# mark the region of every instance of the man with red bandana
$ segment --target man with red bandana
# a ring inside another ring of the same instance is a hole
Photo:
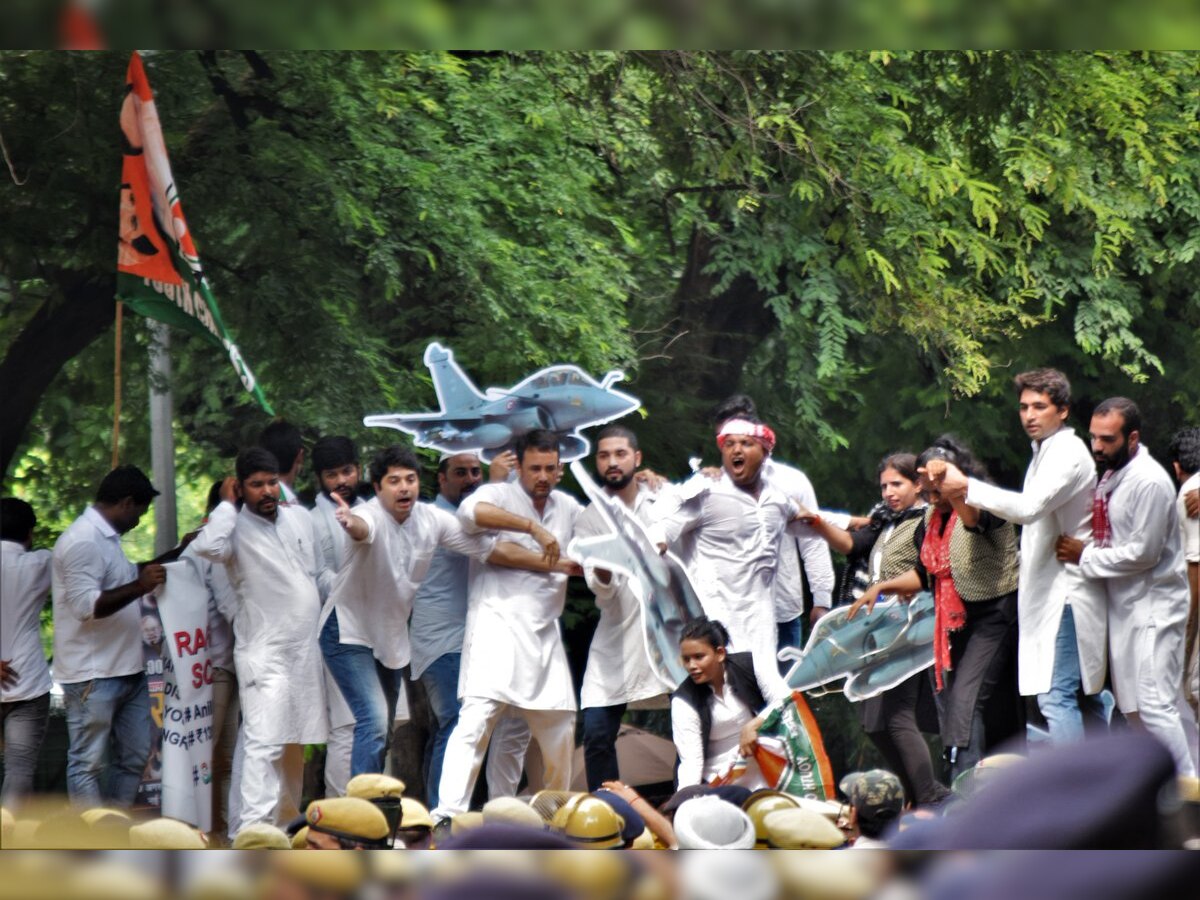
[[[779,561],[780,540],[784,533],[798,534],[808,527],[794,520],[800,505],[764,478],[764,465],[775,445],[774,431],[749,415],[725,420],[716,437],[723,462],[720,477],[714,480],[700,473],[678,488],[678,505],[655,523],[650,534],[662,550],[688,536],[690,550],[684,555],[691,579],[709,618],[717,618],[727,625],[734,648],[754,653],[755,665],[766,672],[777,668],[774,582]]]

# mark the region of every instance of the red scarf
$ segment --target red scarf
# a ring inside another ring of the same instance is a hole
[[[1092,515],[1092,531],[1093,543],[1096,547],[1105,548],[1110,547],[1111,537],[1111,527],[1108,512],[1108,499],[1110,491],[1109,482],[1115,470],[1109,469],[1104,472],[1094,492]]]
[[[935,508],[927,527],[919,558],[929,574],[934,578],[935,620],[934,653],[936,687],[939,692],[944,688],[943,672],[951,669],[950,633],[962,628],[966,621],[966,609],[954,583],[950,560],[950,543],[958,519],[957,512],[951,512],[943,528],[944,513]]]

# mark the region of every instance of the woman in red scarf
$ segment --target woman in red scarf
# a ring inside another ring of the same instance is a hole
[[[872,586],[851,606],[851,617],[864,607],[868,614],[880,594],[910,594],[923,589],[932,589],[935,600],[934,678],[941,736],[953,777],[971,768],[984,754],[985,749],[1011,736],[1020,717],[1015,685],[1001,684],[1011,678],[1016,645],[1017,583],[1017,541],[1014,526],[959,499],[947,501],[922,477],[921,487],[930,505],[916,537],[920,547],[919,563],[908,572]],[[917,458],[920,471],[930,459],[946,459],[975,477],[984,477],[983,469],[967,448],[951,437],[943,436]],[[985,712],[994,701],[1009,708],[1008,721],[989,735],[985,728]]]

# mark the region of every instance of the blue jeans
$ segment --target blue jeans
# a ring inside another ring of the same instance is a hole
[[[583,708],[583,741],[587,786],[589,792],[600,789],[604,781],[619,780],[619,770],[615,743],[626,707],[626,703],[603,707]]]
[[[353,745],[351,753],[351,775],[383,772],[402,678],[401,670],[387,668],[376,660],[372,649],[365,646],[340,643],[337,614],[334,610],[320,633],[319,643],[327,665],[355,718]]]
[[[148,689],[144,672],[63,685],[69,741],[67,761],[68,796],[77,804],[91,807],[105,805],[129,806],[133,803],[151,748],[151,719]],[[106,791],[101,785],[106,753],[112,744]]]
[[[34,777],[39,753],[48,724],[50,697],[49,692],[31,699],[0,704],[0,734],[3,738],[4,778],[1,799],[5,807],[12,809],[33,792]]]
[[[424,769],[427,805],[431,809],[438,807],[438,792],[442,771],[442,765],[448,740],[458,720],[460,705],[457,695],[461,658],[461,653],[445,653],[432,662],[424,671],[418,680],[425,689],[429,704],[437,723],[437,729],[430,733],[425,752]]]
[[[781,651],[786,647],[801,647],[802,634],[801,629],[803,616],[798,616],[792,620],[777,623],[777,651]],[[778,661],[780,675],[785,675],[791,667],[795,665],[796,660]]]
[[[1068,603],[1064,609],[1056,639],[1054,663],[1050,690],[1037,696],[1038,707],[1046,721],[1050,740],[1054,743],[1066,743],[1084,740],[1084,714],[1105,720],[1104,703],[1097,697],[1087,696],[1081,705],[1078,695],[1082,686],[1077,641],[1072,608]]]

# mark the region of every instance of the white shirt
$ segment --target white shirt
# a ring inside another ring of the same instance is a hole
[[[779,565],[775,580],[774,594],[777,623],[790,621],[803,613],[803,591],[800,563],[802,559],[812,594],[814,607],[831,607],[835,575],[828,544],[811,529],[805,529],[794,534],[785,534],[781,539]],[[787,496],[808,510],[816,512],[819,508],[818,499],[809,478],[800,470],[769,457],[764,463],[763,477]]]
[[[1190,602],[1172,481],[1162,467],[1144,444],[1127,464],[1115,472],[1106,485],[1111,538],[1109,548],[1088,545],[1082,552],[1080,567],[1085,576],[1097,580],[1107,592],[1113,691],[1122,713],[1137,710],[1137,681],[1147,673],[1141,671],[1147,661],[1136,659],[1136,650],[1145,646],[1138,637],[1151,626],[1161,635],[1175,629],[1183,636]],[[1155,666],[1180,670],[1176,683],[1182,683],[1182,639],[1178,659],[1154,659]]]
[[[8,703],[29,700],[51,691],[52,683],[40,638],[40,614],[47,601],[51,579],[51,551],[45,550],[29,551],[20,543],[5,540],[0,543],[0,659],[7,661],[19,675],[16,684],[0,686],[0,702]]]
[[[576,707],[574,689],[558,623],[564,607],[567,575],[558,573],[544,573],[473,563],[458,695],[493,699],[525,709],[574,711]],[[572,496],[556,490],[551,492],[540,516],[520,482],[485,484],[462,501],[457,514],[467,533],[482,532],[474,517],[478,503],[487,503],[537,522],[553,534],[562,548],[568,546],[582,507]],[[512,541],[540,554],[540,545],[528,534],[500,531],[498,540]]]
[[[977,479],[969,479],[966,502],[1023,527],[1020,538],[1018,619],[1019,623],[1018,669],[1020,694],[1033,695],[1050,691],[1056,639],[1065,604],[1072,606],[1084,691],[1095,694],[1103,688],[1106,673],[1107,643],[1106,602],[1103,587],[1085,577],[1078,565],[1059,562],[1054,552],[1058,535],[1066,534],[1088,543],[1091,539],[1092,498],[1096,480],[1094,459],[1083,441],[1069,428],[1063,427],[1040,442],[1032,443],[1033,455],[1020,492],[1007,490]]]
[[[327,599],[332,589],[335,578],[345,562],[347,545],[352,541],[335,518],[336,504],[322,491],[317,494],[315,506],[310,512],[314,534],[318,546],[322,568],[318,581],[322,601]],[[357,513],[364,502],[361,498],[356,497],[351,507]]]
[[[693,706],[681,697],[673,697],[671,701],[672,736],[679,754],[678,783],[680,788],[707,782],[728,771],[740,757],[739,746],[741,729],[763,710],[752,710],[733,693],[727,681],[721,694],[714,689],[709,698],[711,721],[707,749],[701,747],[701,728],[699,715]],[[782,678],[770,677],[764,680],[759,674],[756,661],[756,678],[768,708],[790,696]],[[768,786],[754,759],[747,759],[747,771],[735,782],[752,790]]]
[[[280,504],[274,521],[259,516],[244,506],[240,512],[227,500],[219,504],[191,546],[199,557],[224,564],[237,602],[231,618],[235,641],[234,656],[242,705],[243,727],[256,742],[269,745],[324,742],[327,732],[323,661],[316,638],[320,603],[316,579],[319,566],[310,515],[301,508]]]
[[[1188,478],[1180,488],[1177,497],[1177,511],[1185,560],[1191,563],[1200,563],[1200,519],[1188,518],[1184,498],[1186,494],[1194,490],[1200,489],[1200,471]]]
[[[647,652],[642,603],[624,575],[613,572],[607,585],[600,581],[593,566],[585,566],[585,578],[596,599],[600,617],[590,645],[579,705],[584,708],[631,704],[646,709],[652,699],[662,698],[655,706],[665,706],[668,688],[660,681],[650,664]],[[610,531],[598,509],[593,505],[584,510],[576,524],[576,538],[604,535]],[[632,513],[645,524],[649,524],[650,511],[654,504],[653,494],[641,489],[636,495]]]
[[[136,581],[138,568],[127,559],[121,547],[120,536],[94,507],[89,508],[61,534],[53,549],[52,588],[55,629],[54,638],[54,675],[59,684],[77,683],[99,678],[128,676],[144,671],[139,602],[131,602],[110,616],[100,619],[94,618],[95,604],[102,592]]]
[[[376,659],[390,669],[401,669],[410,662],[408,622],[417,588],[428,571],[435,551],[442,547],[483,560],[491,553],[495,540],[485,535],[468,535],[454,517],[431,504],[415,503],[407,519],[401,524],[374,498],[355,509],[354,514],[367,524],[368,533],[361,541],[349,540],[344,565],[337,575],[329,601],[321,617],[322,625],[336,606],[340,643],[371,647]]]
[[[788,530],[798,533],[800,523],[790,524],[797,506],[770,482],[763,480],[758,498],[736,486],[724,471],[718,481],[697,474],[678,489],[679,506],[650,528],[651,539],[658,543],[674,544],[689,533],[694,540],[683,558],[691,580],[708,617],[722,622],[730,633],[732,650],[753,652],[756,668],[774,668],[777,636],[773,588],[781,536]]]
[[[413,600],[413,608],[410,622],[411,660],[411,679],[418,679],[431,664],[445,654],[461,652],[463,643],[468,603],[469,557],[440,547],[435,552],[428,571]],[[455,516],[458,509],[439,493],[433,502],[433,506]]]

